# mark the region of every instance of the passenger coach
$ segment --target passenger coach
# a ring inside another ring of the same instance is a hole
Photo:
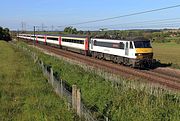
[[[42,42],[46,44],[50,44],[58,46],[61,48],[63,48],[67,50],[72,50],[85,55],[88,55],[88,50],[89,50],[88,46],[89,46],[88,42],[89,40],[87,36],[83,36],[69,35],[68,36],[64,35],[37,35],[33,36],[35,35],[25,34],[21,34],[17,36],[20,38],[30,40],[34,40],[37,42],[35,43]]]
[[[76,51],[77,51],[82,54],[87,55],[88,53],[89,48],[88,47],[88,40],[89,42],[88,37],[84,36],[62,36],[61,39],[61,46],[66,48],[70,48],[71,50],[71,48],[75,50]]]

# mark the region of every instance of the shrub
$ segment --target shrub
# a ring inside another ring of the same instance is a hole
[[[174,41],[178,44],[180,44],[180,38],[179,38]]]

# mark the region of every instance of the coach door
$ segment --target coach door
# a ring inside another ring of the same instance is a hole
[[[125,55],[128,56],[129,54],[129,44],[130,43],[126,42],[125,47]]]

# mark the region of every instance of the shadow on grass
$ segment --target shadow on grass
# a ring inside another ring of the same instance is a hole
[[[159,61],[156,62],[154,67],[156,68],[161,67],[168,67],[172,66],[172,63],[162,63]]]
[[[148,68],[146,68],[146,70],[155,69],[161,67],[171,67],[173,63],[162,63],[159,61],[155,61],[157,62],[153,63],[152,67]]]
[[[154,62],[150,65],[147,66],[145,65],[146,66],[138,69],[142,70],[150,70],[155,69],[161,67],[172,67],[173,63],[161,63],[160,61],[156,61]]]

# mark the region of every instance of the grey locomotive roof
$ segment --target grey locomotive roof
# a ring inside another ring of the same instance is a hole
[[[143,37],[137,37],[135,38],[128,39],[126,40],[133,41],[150,41],[150,40]]]
[[[135,38],[121,39],[117,39],[103,38],[92,38],[95,39],[102,39],[115,40],[128,41],[151,41],[143,37],[135,37]]]

